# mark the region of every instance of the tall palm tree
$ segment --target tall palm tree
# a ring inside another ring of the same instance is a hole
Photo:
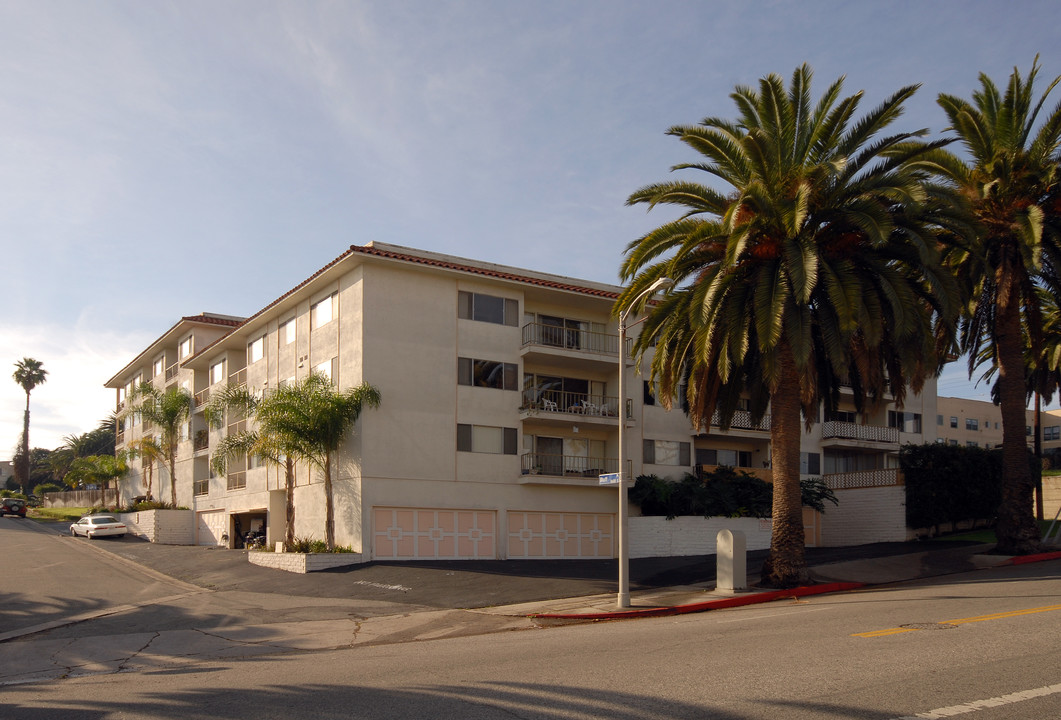
[[[295,541],[295,507],[294,503],[295,469],[294,457],[298,454],[298,450],[291,438],[281,436],[266,424],[256,423],[256,429],[245,430],[227,435],[218,442],[214,450],[211,465],[219,475],[224,475],[230,462],[240,458],[257,456],[285,469],[285,518],[286,522],[285,543],[290,549]],[[210,401],[204,410],[204,415],[211,426],[219,427],[229,414],[254,419],[259,404],[263,398],[248,391],[245,385],[230,385],[212,394]]]
[[[968,296],[967,317],[961,328],[961,349],[968,353],[970,376],[981,363],[988,362],[998,367],[998,390],[1003,426],[1003,487],[996,531],[1000,553],[1025,554],[1038,550],[1040,537],[1032,508],[1033,484],[1026,455],[1025,424],[1026,396],[1025,343],[1031,358],[1039,356],[1042,346],[1042,308],[1036,288],[1046,281],[1056,287],[1061,265],[1061,104],[1038,121],[1048,95],[1061,79],[1055,78],[1036,101],[1033,88],[1039,69],[1037,56],[1026,78],[1015,67],[1003,94],[987,75],[980,74],[980,88],[969,101],[942,93],[937,99],[968,156],[968,160],[943,150],[935,155],[936,169],[961,194],[976,232],[971,242],[959,244],[949,251],[947,261],[952,264]]]
[[[290,449],[298,459],[306,461],[323,475],[326,510],[325,541],[329,550],[334,549],[334,503],[332,469],[334,456],[366,407],[378,407],[381,401],[380,393],[376,388],[366,383],[343,391],[333,386],[328,378],[314,373],[296,383],[278,388],[263,398],[256,408],[255,415],[259,428],[268,428],[268,434],[283,439],[285,451]]]
[[[32,390],[45,382],[48,372],[44,370],[42,362],[32,358],[26,357],[14,364],[16,369],[13,375],[15,382],[22,387],[26,394],[26,404],[24,414],[24,424],[22,436],[22,451],[19,472],[20,484],[24,494],[29,481],[29,467],[30,453],[29,446],[30,396]]]
[[[135,414],[157,426],[160,431],[159,443],[167,463],[171,484],[171,504],[176,507],[177,501],[175,467],[177,448],[181,435],[181,428],[188,420],[194,405],[194,399],[188,391],[180,387],[174,386],[164,391],[160,390],[147,381],[135,388],[129,399],[129,407],[124,411],[122,417]]]
[[[915,393],[940,367],[938,348],[947,346],[957,311],[953,279],[941,271],[934,233],[948,206],[910,162],[938,145],[915,140],[924,132],[878,135],[896,119],[916,87],[904,87],[862,118],[854,119],[862,93],[840,99],[843,78],[834,82],[814,105],[810,96],[811,69],[805,65],[795,69],[787,93],[781,77],[769,74],[756,89],[738,86],[731,96],[739,110],[737,122],[708,116],[699,126],[676,126],[667,131],[704,156],[704,161],[675,167],[702,171],[730,186],[725,192],[686,179],[649,185],[632,194],[627,204],[674,205],[683,213],[629,244],[620,275],[631,284],[617,301],[616,312],[631,308],[631,301],[661,276],[675,280],[674,288],[650,310],[634,349],[639,357],[651,353],[651,372],[667,406],[684,383],[689,417],[696,428],[710,426],[714,412],[725,429],[744,397],[758,422],[769,408],[774,491],[772,541],[761,577],[777,588],[794,585],[806,579],[799,471],[801,413],[808,426],[815,422],[821,405],[835,409],[843,386],[859,409],[890,392],[900,406],[908,385]]]
[[[145,497],[150,502],[153,498],[153,481],[154,467],[157,465],[161,466],[167,459],[166,452],[155,437],[148,435],[128,442],[125,448],[128,458],[142,458],[147,472]]]

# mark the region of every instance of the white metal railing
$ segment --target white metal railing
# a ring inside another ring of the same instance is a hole
[[[618,458],[602,458],[579,456],[572,456],[535,453],[528,453],[521,456],[523,474],[530,474],[550,476],[568,476],[591,477],[596,478],[599,474],[617,472],[618,466]]]
[[[167,382],[171,380],[177,376],[179,372],[179,363],[174,363],[166,368],[165,375],[165,381]]]
[[[247,374],[246,367],[228,376],[228,382],[230,386],[237,387],[246,384],[246,378]]]
[[[893,443],[899,443],[899,430],[895,428],[838,421],[827,421],[822,424],[822,438],[830,438],[849,439]]]
[[[823,475],[823,480],[829,488],[835,490],[880,487],[903,485],[901,470],[897,468],[883,469],[849,472]]]
[[[549,413],[567,413],[603,417],[618,417],[618,398],[613,396],[602,396],[586,393],[552,390],[539,391],[533,390],[526,390],[523,394],[523,402],[522,409],[529,410],[538,410]],[[632,410],[628,405],[627,417],[629,420]]]
[[[618,357],[618,335],[535,323],[530,323],[522,327],[522,343],[524,347],[532,345],[574,350]]]

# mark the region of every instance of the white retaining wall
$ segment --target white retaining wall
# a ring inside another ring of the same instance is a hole
[[[294,553],[282,552],[248,551],[248,560],[254,564],[275,569],[302,574],[338,567],[363,563],[363,556],[359,553]]]
[[[746,539],[746,550],[751,551],[769,548],[771,536],[771,519],[735,518],[682,516],[669,520],[661,516],[637,516],[629,518],[629,545],[631,558],[682,556],[715,554],[717,533],[724,529],[743,532]]]
[[[195,532],[195,519],[194,512],[190,510],[170,510],[160,509],[121,514],[120,518],[128,527],[132,534],[160,544],[185,545],[196,545]]]
[[[826,512],[820,516],[822,546],[827,547],[847,546],[883,542],[902,542],[908,539],[905,512],[906,495],[905,486],[894,485],[882,487],[853,489],[834,491],[840,505],[826,504]]]

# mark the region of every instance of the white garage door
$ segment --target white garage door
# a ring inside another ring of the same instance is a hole
[[[227,516],[224,510],[216,510],[212,511],[202,511],[197,514],[197,545],[224,545],[222,538],[227,532]]]
[[[496,515],[494,511],[417,508],[373,508],[373,559],[382,560],[441,559],[496,559]]]
[[[521,512],[509,511],[508,516],[508,559],[614,558],[614,529],[615,516],[608,514]]]

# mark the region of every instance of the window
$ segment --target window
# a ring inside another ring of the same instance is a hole
[[[157,377],[163,374],[164,368],[164,357],[159,357],[153,362],[152,367],[152,377]]]
[[[283,345],[291,344],[295,339],[295,331],[296,327],[295,322],[295,318],[292,318],[280,324],[278,329],[279,343]]]
[[[327,378],[336,386],[338,385],[338,358],[337,356],[318,364],[313,367],[313,372],[322,375]]]
[[[710,465],[714,466],[723,465],[731,467],[752,467],[751,452],[747,451],[724,449],[696,449],[696,465]]]
[[[141,374],[136,374],[126,387],[126,396],[131,398],[135,393],[143,381]]]
[[[947,443],[951,446],[958,446],[959,444],[957,440],[956,439],[952,439]]]
[[[896,411],[889,411],[888,416],[889,427],[900,429],[902,432],[913,433],[922,433],[921,414]]]
[[[463,385],[508,390],[518,390],[517,382],[518,370],[517,364],[467,358],[458,358],[458,384]]]
[[[1043,440],[1046,441],[1057,440],[1061,439],[1061,426],[1051,426],[1043,429]]]
[[[1026,436],[1030,437],[1032,434],[1032,427],[1030,426],[1026,426]]]
[[[944,416],[942,415],[937,415],[937,425],[939,426],[943,426],[944,422]]]
[[[821,474],[821,458],[820,453],[800,452],[800,473],[803,474],[817,475]]]
[[[208,495],[209,487],[209,477],[204,479],[198,479],[194,481],[193,492],[194,496],[203,496]]]
[[[657,388],[655,383],[645,380],[643,383],[643,404],[646,406],[656,406],[656,400]],[[701,463],[704,464],[718,464],[716,463]]]
[[[210,366],[210,386],[221,382],[225,379],[224,366],[224,361],[222,360]]]
[[[191,355],[193,346],[193,338],[190,336],[180,342],[178,352],[178,358],[183,359]]]
[[[680,466],[691,466],[691,444],[686,442],[644,439],[643,444],[643,463],[650,464]]]
[[[335,315],[335,307],[337,300],[337,293],[332,293],[331,295],[319,301],[311,306],[311,329],[317,329],[330,322]]]
[[[965,423],[966,430],[974,431],[978,431],[979,427],[979,423],[978,419],[974,418],[966,418]]]
[[[265,339],[264,335],[248,344],[248,364],[251,364],[263,359],[264,355]]]
[[[966,444],[967,447],[978,447],[978,443],[975,441],[967,441]]]
[[[957,428],[958,426],[958,418],[955,416],[950,416],[949,421],[951,429],[952,428]]]
[[[458,293],[458,318],[514,326],[518,326],[518,304],[517,300],[476,293],[462,291]]]
[[[515,455],[517,454],[517,428],[483,426],[467,424],[457,424],[457,450],[463,452]]]
[[[858,416],[857,412],[851,411],[843,411],[836,410],[832,411],[826,411],[825,416],[827,422],[844,422],[854,424],[858,422]]]

